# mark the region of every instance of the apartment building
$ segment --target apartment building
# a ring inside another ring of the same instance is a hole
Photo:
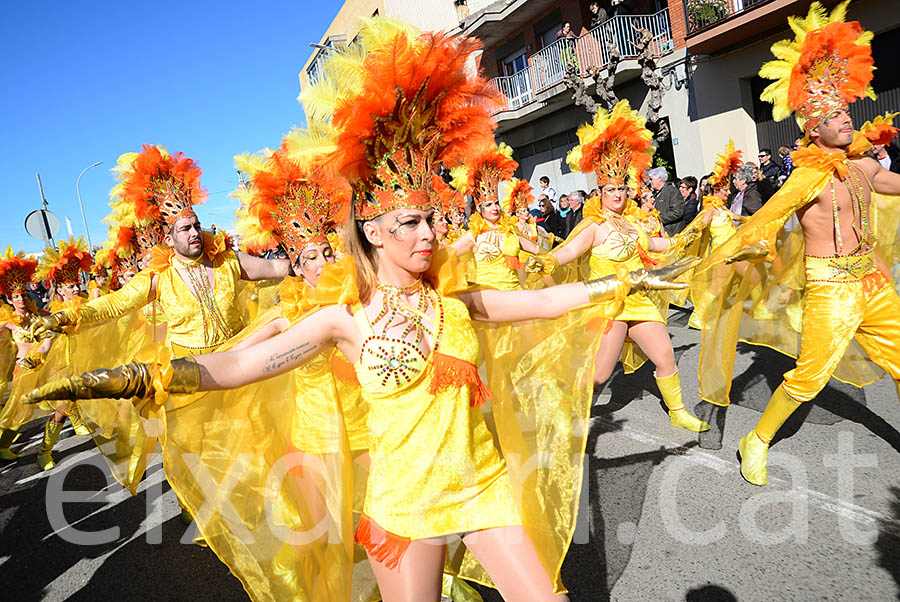
[[[505,100],[494,115],[498,123],[497,139],[510,145],[520,166],[518,176],[528,179],[536,188],[540,177],[547,175],[558,191],[589,190],[596,185],[593,174],[571,173],[564,159],[577,140],[574,132],[592,117],[575,102],[563,79],[567,65],[574,63],[583,74],[596,67],[603,78],[609,59],[605,41],[613,40],[623,57],[617,69],[615,93],[645,114],[649,92],[643,83],[634,45],[636,28],[648,29],[654,37],[651,46],[663,76],[664,94],[661,115],[668,123],[671,135],[657,150],[657,155],[669,164],[677,176],[706,174],[730,137],[749,159],[755,159],[759,148],[789,145],[801,133],[792,119],[774,123],[770,106],[758,99],[767,82],[757,76],[760,66],[772,57],[769,49],[773,42],[789,36],[787,16],[806,13],[812,0],[635,0],[633,14],[616,16],[591,29],[587,0],[346,0],[302,70],[301,87],[317,76],[317,62],[329,46],[351,43],[363,17],[379,14],[403,18],[422,29],[452,30],[479,37],[484,45],[480,67]],[[900,110],[900,67],[890,54],[900,47],[900,14],[893,0],[853,0],[848,15],[876,34],[872,47],[878,69],[873,84],[879,99],[856,102],[851,110],[857,125],[887,110]],[[558,39],[557,33],[568,22],[575,37]],[[834,6],[838,0],[824,0],[826,6]],[[590,91],[595,81],[586,78]]]
[[[772,58],[770,47],[776,41],[789,37],[791,33],[787,26],[787,16],[807,14],[812,0],[671,0],[669,5],[681,4],[684,27],[684,45],[688,54],[687,72],[690,94],[687,107],[689,121],[694,131],[691,142],[699,151],[696,161],[687,160],[678,164],[679,173],[705,174],[717,154],[732,136],[737,147],[744,149],[746,158],[754,161],[759,147],[775,150],[782,145],[790,146],[801,133],[795,122],[790,118],[776,124],[772,119],[771,105],[760,101],[759,96],[769,81],[758,77],[759,66]],[[893,55],[900,46],[900,14],[897,3],[880,0],[852,0],[847,19],[860,21],[863,27],[874,32],[873,53],[877,68],[873,84],[878,100],[863,99],[851,105],[851,114],[857,126],[885,111],[900,109],[900,70]],[[831,8],[838,0],[824,0],[823,4]]]

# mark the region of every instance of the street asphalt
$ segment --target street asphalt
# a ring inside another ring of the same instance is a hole
[[[712,418],[714,429],[702,436],[670,427],[648,364],[630,376],[617,371],[595,400],[588,446],[589,458],[577,533],[562,570],[573,601],[739,601],[900,600],[900,404],[894,384],[888,377],[861,390],[833,381],[818,398],[795,414],[778,435],[770,455],[770,486],[758,488],[741,479],[736,452],[738,440],[753,427],[772,391],[793,361],[767,349],[741,345],[737,359],[732,407]],[[248,600],[239,583],[208,549],[190,543],[191,529],[183,524],[175,496],[165,481],[159,461],[151,465],[136,497],[109,480],[92,442],[66,427],[55,454],[59,466],[50,473],[41,473],[33,462],[44,424],[29,424],[14,447],[23,457],[0,466],[0,600],[109,602],[132,600],[215,602]],[[674,309],[669,320],[687,406],[702,414],[710,409],[697,401],[699,333],[686,327],[687,314]],[[64,506],[65,522],[85,532],[114,528],[106,545],[73,544],[49,511],[61,482],[65,492],[86,491],[88,501]],[[495,592],[482,590],[486,601],[501,600]],[[64,480],[48,478],[57,471],[66,471]]]

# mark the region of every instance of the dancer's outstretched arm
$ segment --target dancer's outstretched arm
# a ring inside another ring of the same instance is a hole
[[[640,270],[628,274],[621,279],[611,276],[593,280],[559,285],[537,290],[516,290],[512,291],[480,290],[459,294],[460,299],[467,305],[473,318],[477,320],[496,322],[512,322],[536,319],[550,319],[560,317],[572,308],[617,298],[622,299],[629,293],[644,290],[675,289],[687,288],[687,283],[675,283],[670,281],[694,266],[698,259],[682,259],[666,267],[650,271]]]

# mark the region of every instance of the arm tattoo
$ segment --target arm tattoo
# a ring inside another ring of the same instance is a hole
[[[296,361],[314,352],[319,345],[308,342],[304,342],[286,351],[272,354],[266,360],[263,372],[267,374],[280,369],[285,365]]]

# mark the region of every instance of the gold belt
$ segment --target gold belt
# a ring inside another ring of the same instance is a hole
[[[861,281],[878,270],[873,251],[869,251],[867,254],[823,257],[805,255],[805,263],[807,282],[852,282]]]

